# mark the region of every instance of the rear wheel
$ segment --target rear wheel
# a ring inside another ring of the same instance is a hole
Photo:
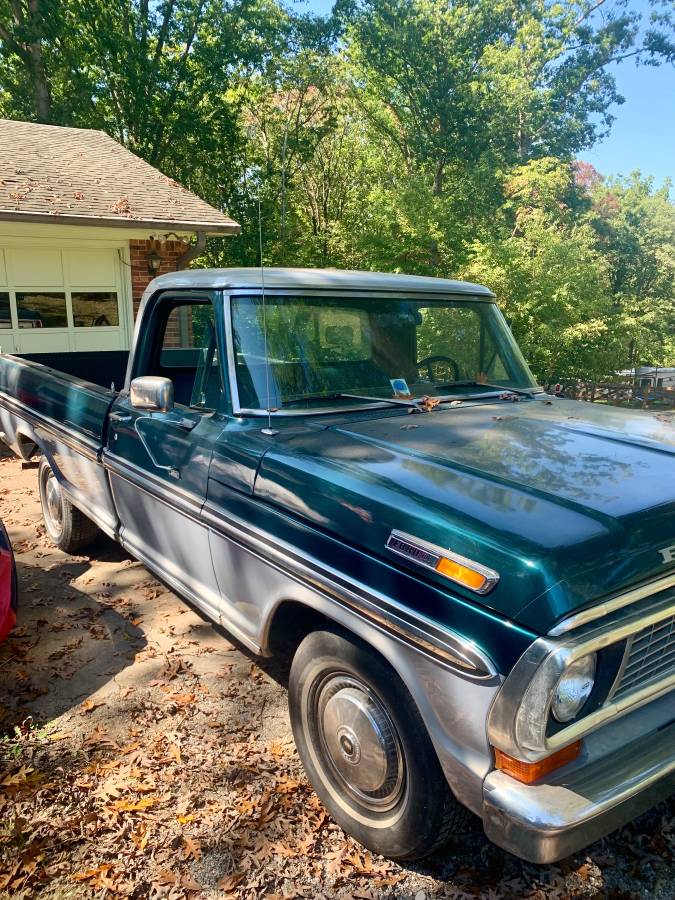
[[[64,496],[59,482],[45,457],[41,458],[39,469],[39,488],[43,519],[48,536],[55,546],[67,553],[74,553],[89,545],[97,536],[100,529]]]
[[[467,813],[452,796],[419,713],[401,680],[372,648],[338,629],[326,629],[309,634],[298,648],[292,664],[289,685],[290,714],[296,745],[310,781],[330,814],[340,826],[372,851],[397,860],[414,860],[435,851],[465,819]]]

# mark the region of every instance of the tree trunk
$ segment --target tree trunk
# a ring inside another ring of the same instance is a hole
[[[40,8],[40,0],[28,0],[28,7],[30,27],[32,38],[27,47],[29,59],[36,117],[37,121],[41,123],[49,123],[51,119],[51,95],[45,71],[41,41],[42,33],[42,12]]]
[[[436,166],[434,176],[432,193],[434,197],[439,197],[443,195],[444,179],[444,161],[439,161]],[[440,265],[440,253],[437,241],[435,239],[430,241],[429,248],[429,255],[430,265],[433,271],[437,271]]]
[[[530,144],[529,138],[527,132],[527,127],[526,118],[523,110],[519,110],[518,117],[518,133],[517,137],[518,143],[518,156],[521,161],[525,160],[529,154]]]

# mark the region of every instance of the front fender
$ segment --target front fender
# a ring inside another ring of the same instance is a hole
[[[493,766],[492,752],[487,740],[486,726],[489,710],[502,683],[502,676],[496,673],[484,678],[477,679],[450,668],[432,657],[422,649],[394,636],[348,609],[341,607],[315,591],[287,586],[287,600],[313,611],[358,637],[384,658],[406,686],[423,720],[450,787],[457,799],[480,816],[482,809],[482,782]],[[278,603],[266,620],[261,638],[263,653],[267,648]]]

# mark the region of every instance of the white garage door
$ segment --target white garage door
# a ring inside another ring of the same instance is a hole
[[[47,352],[117,350],[128,349],[128,324],[124,308],[120,257],[117,249],[58,249],[15,245],[0,247],[0,347],[4,352],[29,354]]]

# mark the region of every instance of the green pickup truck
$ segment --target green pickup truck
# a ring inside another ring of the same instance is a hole
[[[103,353],[90,383],[20,357],[0,357],[0,432],[22,458],[40,457],[39,482],[45,525],[52,541],[67,552],[81,549],[101,529],[254,653],[293,652],[288,693],[292,728],[307,775],[333,818],[367,847],[400,861],[422,857],[462,830],[466,808],[481,817],[488,838],[520,857],[540,863],[558,860],[606,834],[675,790],[675,422],[671,419],[551,397],[538,388],[488,288],[433,278],[339,271],[230,269],[179,272],[153,280],[144,296],[122,390],[112,390]]]

